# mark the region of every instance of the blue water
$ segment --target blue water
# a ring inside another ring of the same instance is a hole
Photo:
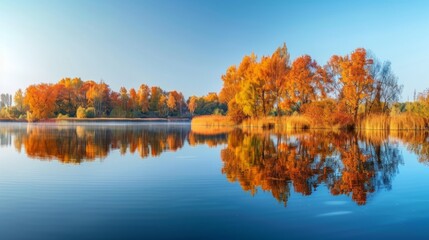
[[[301,177],[279,170],[276,174],[284,177],[276,179],[267,168],[277,168],[276,162],[269,165],[268,161],[279,161],[279,137],[299,152],[305,144],[304,139],[312,138],[313,133],[279,135],[267,133],[249,133],[235,132],[215,135],[195,134],[187,124],[95,125],[52,125],[2,124],[0,128],[0,239],[224,239],[340,239],[425,237],[429,214],[429,166],[418,159],[426,157],[420,152],[408,150],[410,145],[420,141],[420,148],[427,147],[428,143],[425,133],[421,139],[389,136],[381,137],[384,146],[388,146],[396,152],[385,155],[386,159],[366,160],[365,164],[357,163],[357,169],[367,168],[370,161],[379,162],[370,166],[370,171],[362,171],[365,179],[366,198],[364,202],[357,200],[350,191],[333,195],[334,184],[343,176],[346,164],[339,153],[334,151],[329,161],[320,168],[320,154],[313,154],[315,159],[309,166],[313,173],[301,182]],[[262,151],[241,151],[241,156],[251,153],[252,157],[239,158],[238,169],[225,167],[233,160],[226,159],[221,152],[232,148],[237,152],[249,142],[253,150],[265,144]],[[360,137],[356,144],[359,154],[367,154],[372,145]],[[282,186],[281,192],[286,192],[287,200],[275,196],[275,186]],[[287,166],[298,166],[303,160],[304,154],[300,154]],[[323,173],[317,169],[335,169],[325,180],[320,180]],[[295,188],[299,183],[309,183],[310,192]],[[352,187],[360,188],[359,183],[352,182]],[[275,180],[268,183],[260,176]],[[246,179],[254,173],[256,179]],[[345,136],[345,142],[354,137]],[[264,158],[271,154],[275,159]]]

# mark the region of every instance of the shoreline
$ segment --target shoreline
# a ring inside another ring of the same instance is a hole
[[[120,122],[156,122],[191,122],[191,118],[79,118],[81,119],[75,118],[51,118],[53,119],[48,119],[35,122],[38,123],[56,123],[60,122],[81,123],[99,123]],[[32,123],[25,120],[19,119],[0,119],[0,123]]]

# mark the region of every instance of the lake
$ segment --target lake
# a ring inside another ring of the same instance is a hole
[[[235,129],[230,131],[194,131],[188,123],[155,123],[127,124],[123,123],[83,124],[49,124],[1,123],[0,131],[0,239],[275,239],[317,239],[406,238],[426,237],[429,215],[429,138],[427,132],[369,132],[356,134],[341,132],[317,131],[278,133]]]

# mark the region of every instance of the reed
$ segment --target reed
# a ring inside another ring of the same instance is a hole
[[[252,130],[259,129],[264,131],[268,130],[276,132],[281,132],[293,130],[314,129],[319,129],[340,130],[353,128],[353,126],[337,124],[327,125],[328,123],[321,124],[317,121],[305,115],[298,115],[278,117],[271,116],[256,118],[248,118],[238,125],[227,116],[222,116],[204,116],[194,117],[192,120],[192,126],[198,131],[204,130],[202,128],[225,127],[240,127],[244,130]],[[359,124],[354,128],[359,131],[384,130],[423,130],[427,128],[428,122],[425,118],[415,114],[409,113],[404,113],[392,116],[384,114],[373,114],[366,117],[359,122]],[[224,132],[224,130],[213,130],[213,132]]]
[[[272,117],[272,116],[260,118],[250,118],[245,120],[241,123],[242,128],[257,128],[267,130],[294,130],[309,129],[311,126],[310,121],[306,116],[295,115],[297,116],[277,117]]]
[[[277,119],[274,117],[268,116],[270,117],[254,118],[250,118],[243,120],[242,124],[241,122],[241,127],[249,129],[250,128],[257,128],[270,130],[268,129],[274,129],[278,123],[278,119]]]
[[[390,123],[391,119],[388,115],[382,114],[372,114],[374,115],[370,115],[363,119],[359,125],[360,130],[361,129],[372,130],[386,130],[390,129]]]
[[[426,127],[426,122],[424,118],[415,114],[409,113],[405,113],[403,114],[395,115],[390,118],[390,130],[424,130]]]
[[[229,118],[228,116],[214,115],[206,115],[204,116],[200,116],[192,118],[191,125],[192,126],[209,127],[213,127],[232,126],[236,126],[236,123]]]
[[[306,117],[301,115],[296,115],[298,116],[293,116],[287,117],[285,122],[286,124],[286,128],[289,129],[309,129],[311,126],[310,120]]]

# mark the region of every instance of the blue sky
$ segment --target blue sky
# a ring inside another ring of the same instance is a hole
[[[222,85],[221,76],[230,65],[239,63],[244,55],[254,52],[259,56],[270,54],[285,41],[293,58],[308,53],[322,65],[334,54],[345,55],[359,47],[363,47],[372,51],[382,60],[390,60],[400,83],[404,85],[403,100],[412,99],[414,89],[420,91],[429,87],[429,78],[426,72],[429,53],[429,2],[423,1],[231,1],[224,0],[212,1],[163,1],[15,1],[0,0],[0,92],[12,93],[33,83],[56,82],[64,77],[80,77],[84,80],[104,80],[117,92],[121,86],[138,88],[141,83],[160,86],[164,89],[182,91],[186,97],[220,90]]]

